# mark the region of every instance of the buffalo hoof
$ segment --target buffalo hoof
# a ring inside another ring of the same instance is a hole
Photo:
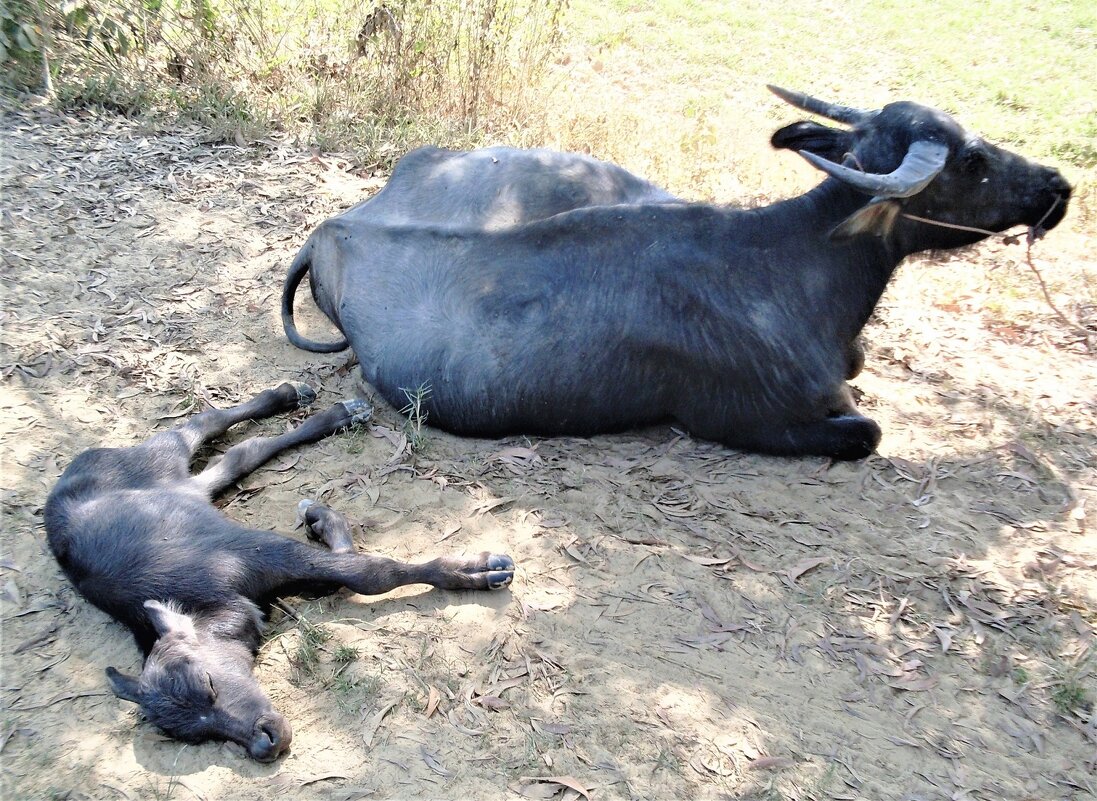
[[[360,399],[348,399],[340,402],[350,416],[350,419],[346,425],[350,426],[360,424],[366,422],[371,419],[373,413],[373,409],[371,405],[365,401]]]
[[[507,555],[484,552],[477,563],[468,566],[459,571],[464,573],[473,580],[475,589],[498,590],[503,589],[510,585],[513,579],[515,565],[512,559]]]
[[[317,396],[315,390],[306,383],[293,381],[287,383],[295,389],[297,400],[297,408],[304,408],[310,405],[316,400]]]

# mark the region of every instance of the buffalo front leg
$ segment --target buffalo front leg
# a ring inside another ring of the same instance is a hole
[[[881,430],[873,420],[851,411],[815,421],[791,425],[773,432],[760,449],[773,454],[794,456],[807,455],[824,456],[839,460],[858,460],[866,457],[874,451],[881,438]]]
[[[289,448],[318,441],[348,427],[368,420],[372,413],[371,407],[363,401],[355,399],[341,402],[320,413],[312,415],[294,430],[274,437],[257,437],[243,441],[227,450],[221,459],[193,477],[192,482],[210,497],[215,495],[281,452]]]

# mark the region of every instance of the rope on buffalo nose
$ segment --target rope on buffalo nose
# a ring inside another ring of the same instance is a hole
[[[1032,252],[1032,245],[1045,234],[1043,224],[1063,200],[1057,196],[1054,201],[1036,224],[1028,228],[1025,235],[1026,249],[1026,263],[1037,279],[1046,303],[1065,326],[1083,337],[1088,350],[1092,348],[1092,338],[1096,335],[1093,331],[1068,318],[1055,304],[1040,271],[1034,264]],[[1019,244],[1021,234],[1000,233],[974,227],[942,222],[907,213],[900,215],[911,220],[931,225],[982,234],[989,238],[1001,238],[1006,245]]]

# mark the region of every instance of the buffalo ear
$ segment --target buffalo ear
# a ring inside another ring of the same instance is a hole
[[[139,688],[138,678],[121,673],[113,667],[107,667],[105,671],[112,691],[118,698],[140,704],[142,697]]]
[[[900,210],[900,204],[894,200],[874,200],[849,216],[831,232],[830,238],[834,240],[842,240],[865,234],[881,237],[885,237],[890,234]]]
[[[852,137],[849,131],[833,128],[809,121],[801,121],[784,127],[775,132],[771,138],[771,145],[778,149],[806,150],[830,161],[840,164],[852,145]]]
[[[148,617],[158,636],[163,637],[173,633],[177,633],[191,637],[196,636],[192,617],[178,611],[171,605],[150,599],[145,601],[144,604]]]

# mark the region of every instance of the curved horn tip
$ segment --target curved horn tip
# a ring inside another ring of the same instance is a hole
[[[783,100],[790,103],[794,103],[793,99],[792,99],[803,93],[798,93],[773,84],[764,84],[768,90]]]
[[[787,90],[772,84],[767,84],[767,88],[784,101],[804,111],[822,116],[837,122],[852,125],[857,125],[871,120],[879,112],[873,111],[868,111],[820,100],[805,93]]]

